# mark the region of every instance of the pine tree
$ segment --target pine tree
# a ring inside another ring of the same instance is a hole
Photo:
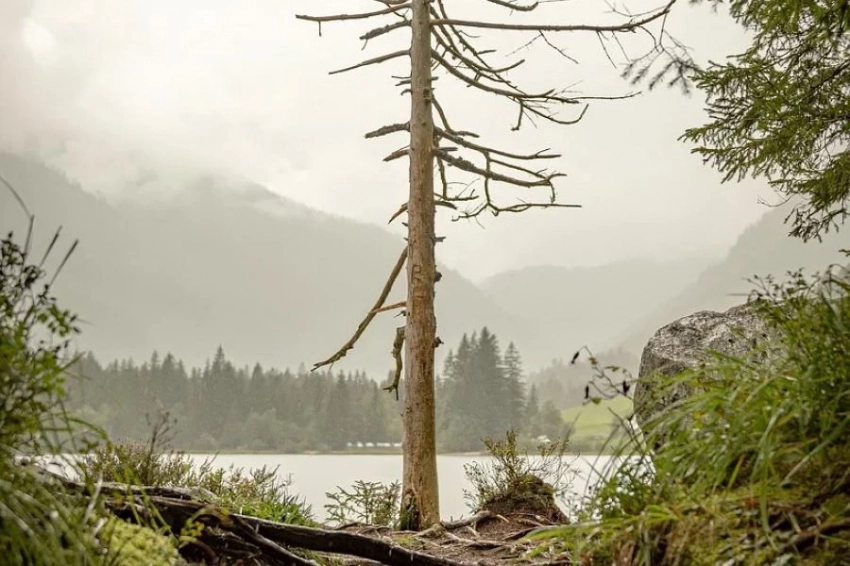
[[[212,363],[204,373],[202,389],[202,400],[210,414],[203,419],[207,425],[206,431],[214,438],[220,439],[228,422],[237,420],[241,421],[243,392],[235,367],[226,358],[223,348],[220,345],[217,349]]]
[[[442,441],[446,449],[453,451],[474,449],[486,433],[486,425],[478,416],[481,395],[475,374],[475,358],[478,348],[478,335],[474,333],[470,336],[463,334],[456,353],[446,368],[446,381],[445,385],[446,405],[444,409],[444,419],[445,425]]]
[[[169,352],[162,360],[161,364],[155,363],[154,359],[151,360],[151,367],[157,367],[157,369],[152,371],[152,382],[154,386],[154,396],[160,403],[162,408],[167,411],[174,413],[173,408],[177,405],[185,401],[185,385],[186,375],[181,370],[175,357]]]
[[[521,357],[512,343],[504,359],[501,355],[497,336],[484,326],[480,332],[462,336],[456,353],[451,351],[446,359],[443,378],[438,384],[437,390],[440,401],[439,426],[440,441],[443,447],[450,450],[480,450],[484,437],[502,437],[510,428],[519,429],[524,427],[524,385],[522,381]]]
[[[520,354],[513,342],[510,342],[505,352],[503,362],[507,402],[507,409],[509,417],[509,425],[511,429],[520,430],[524,426],[525,396],[525,385],[523,381],[523,377],[522,362]]]
[[[251,376],[249,380],[246,409],[250,412],[262,413],[270,409],[274,410],[275,408],[270,397],[270,389],[268,380],[262,367],[259,363],[256,363],[251,372]]]
[[[764,178],[779,192],[794,200],[792,235],[806,239],[817,238],[846,219],[850,211],[850,65],[850,14],[847,1],[805,2],[797,0],[732,0],[728,5],[731,16],[749,32],[753,40],[745,51],[698,69],[687,54],[680,51],[651,81],[657,85],[671,69],[690,76],[705,94],[710,123],[686,130],[683,139],[696,143],[695,152],[724,175],[723,181],[738,181],[746,177]],[[638,79],[647,76],[647,65],[630,69]]]
[[[364,436],[365,440],[378,443],[386,442],[390,441],[390,438],[387,425],[388,421],[388,416],[384,399],[385,395],[374,381],[372,381],[368,391],[368,408],[364,425]]]
[[[532,385],[530,388],[525,410],[525,428],[532,437],[538,437],[541,433],[538,425],[540,412],[540,407],[538,395],[538,391],[536,385]]]
[[[471,404],[469,408],[482,423],[484,431],[482,436],[501,437],[510,426],[510,410],[511,402],[508,396],[508,390],[497,337],[485,326],[481,331],[475,348],[472,375],[472,381],[478,394],[471,400]]]
[[[324,408],[324,414],[319,428],[321,432],[321,440],[334,450],[340,450],[345,448],[347,443],[352,440],[349,427],[352,397],[345,375],[340,373],[332,386],[330,394]]]

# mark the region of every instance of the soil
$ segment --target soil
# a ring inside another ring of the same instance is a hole
[[[556,505],[552,488],[537,478],[530,476],[522,480],[520,488],[515,488],[510,494],[498,495],[485,502],[481,511],[469,519],[445,523],[422,532],[394,531],[388,528],[359,525],[343,527],[347,531],[379,538],[431,556],[471,565],[492,566],[508,561],[518,564],[539,565],[568,564],[567,560],[541,548],[541,542],[524,540],[526,536],[536,531],[567,523],[568,519]],[[375,563],[359,559],[348,558],[343,561],[347,566],[375,565]]]
[[[382,539],[387,542],[394,542],[409,549],[440,558],[472,565],[493,566],[508,561],[519,564],[556,564],[560,562],[551,553],[542,552],[531,555],[530,551],[538,549],[541,543],[521,540],[526,536],[539,529],[556,525],[537,514],[522,513],[494,514],[484,511],[478,520],[462,525],[447,524],[421,532],[394,531],[388,528],[359,525],[345,527],[347,531]],[[347,557],[343,561],[347,566],[375,566],[375,562]]]

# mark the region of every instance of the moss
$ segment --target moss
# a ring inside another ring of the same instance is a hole
[[[101,540],[107,550],[107,554],[111,559],[107,562],[126,566],[172,566],[184,564],[171,540],[167,537],[159,534],[149,528],[133,524],[111,517],[103,527],[101,535]]]
[[[401,508],[399,514],[399,530],[408,531],[416,531],[420,530],[421,522],[421,515],[418,506],[415,493],[409,490],[403,496]]]

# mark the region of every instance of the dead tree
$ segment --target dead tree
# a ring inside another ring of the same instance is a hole
[[[401,49],[368,59],[332,73],[345,72],[407,56],[410,72],[398,84],[410,98],[410,117],[406,121],[383,126],[365,135],[369,139],[401,132],[409,136],[406,146],[385,157],[385,162],[407,157],[409,162],[409,196],[390,220],[407,213],[407,245],[378,300],[351,338],[335,355],[314,365],[314,369],[337,362],[351,349],[373,318],[380,312],[403,307],[407,323],[398,330],[392,351],[397,364],[394,382],[387,388],[397,392],[402,368],[401,347],[404,342],[405,402],[404,408],[402,529],[419,529],[439,523],[434,414],[434,349],[438,344],[433,292],[439,277],[435,262],[435,214],[438,206],[451,210],[457,219],[540,208],[578,206],[558,202],[554,182],[562,174],[536,165],[560,157],[547,149],[531,153],[516,152],[483,144],[476,133],[457,127],[450,119],[450,113],[434,89],[435,70],[446,80],[456,80],[472,89],[510,101],[516,106],[517,116],[513,129],[518,131],[526,122],[545,121],[565,125],[577,123],[584,115],[589,99],[624,97],[579,97],[554,88],[540,92],[527,91],[510,79],[511,72],[526,62],[518,58],[505,64],[495,64],[493,51],[480,48],[471,31],[484,29],[531,34],[529,44],[540,41],[557,50],[549,38],[551,34],[570,32],[595,34],[604,42],[638,30],[646,31],[655,39],[651,52],[663,52],[664,21],[676,0],[641,15],[619,14],[620,22],[610,25],[519,23],[455,19],[447,8],[453,1],[491,6],[513,12],[534,13],[550,6],[548,22],[553,22],[551,2],[512,0],[375,0],[381,7],[372,11],[321,16],[297,15],[299,19],[318,23],[320,36],[323,23],[387,18],[387,22],[361,36],[363,42],[402,30],[410,30],[410,38]],[[527,191],[542,187],[549,197],[539,201],[522,197],[503,205],[495,194],[498,187],[513,187]],[[407,265],[407,302],[383,306],[405,261]],[[480,183],[457,184],[448,181],[451,170],[476,177]],[[558,109],[572,110],[567,116],[558,115]],[[435,191],[435,171],[440,184]]]

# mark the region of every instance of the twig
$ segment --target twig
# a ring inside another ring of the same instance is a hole
[[[456,520],[443,522],[442,525],[446,530],[452,530],[468,526],[476,527],[481,522],[494,518],[494,515],[491,511],[483,510],[470,517]]]
[[[450,532],[446,532],[445,536],[470,548],[485,549],[502,548],[508,545],[502,542],[483,539],[472,540],[470,539],[465,539]]]
[[[813,544],[819,538],[837,532],[845,530],[850,530],[850,518],[838,521],[826,522],[820,526],[811,528],[801,532],[800,534],[787,544],[787,547],[800,550]]]

